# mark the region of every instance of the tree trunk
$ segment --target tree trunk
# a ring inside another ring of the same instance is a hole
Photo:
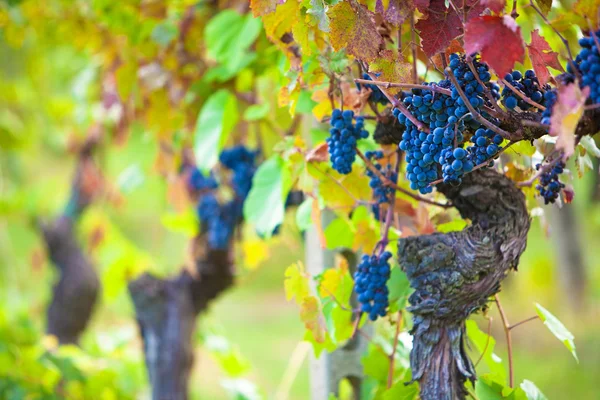
[[[197,315],[208,307],[210,301],[218,296],[233,283],[233,271],[229,253],[224,251],[211,251],[197,263],[197,276],[193,277],[186,271],[181,272],[175,279],[163,280],[146,273],[128,285],[135,308],[137,320],[144,345],[145,360],[152,391],[152,400],[188,400],[188,383],[193,362],[193,348],[192,339]]]
[[[511,180],[491,169],[481,169],[465,175],[460,186],[441,184],[437,187],[452,203],[464,218],[473,221],[470,226],[459,232],[440,233],[404,238],[399,241],[398,254],[400,264],[406,272],[414,292],[409,299],[411,306],[407,309],[414,314],[413,339],[413,349],[411,353],[412,378],[419,382],[422,400],[449,400],[464,399],[467,394],[464,385],[467,379],[475,380],[475,369],[465,350],[465,321],[473,313],[487,307],[488,299],[499,291],[501,282],[509,271],[517,268],[519,258],[525,248],[530,222],[523,194]]]
[[[83,253],[74,236],[73,229],[73,220],[67,216],[61,216],[53,222],[42,227],[44,237],[50,258],[60,273],[58,282],[53,289],[53,296],[47,312],[47,333],[57,337],[60,344],[76,344],[81,334],[86,327],[91,317],[93,309],[97,300],[100,284],[97,276],[89,260]]]

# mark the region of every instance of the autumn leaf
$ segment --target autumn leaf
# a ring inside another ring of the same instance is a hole
[[[598,19],[598,9],[600,6],[598,3],[598,0],[578,0],[573,7],[573,12],[583,18],[587,18],[592,25],[593,26],[597,26],[600,21]]]
[[[493,16],[484,16],[475,18],[468,22],[464,39],[465,43],[465,51],[468,53],[480,53],[482,60],[488,63],[494,70],[498,76],[503,76],[512,70],[515,62],[523,62],[525,54],[524,44],[521,36],[520,29],[511,16],[506,15],[501,17]]]
[[[506,4],[506,0],[482,0],[481,3],[492,11],[496,12],[500,12],[504,10]]]
[[[590,91],[589,87],[585,87],[582,91],[577,83],[572,83],[559,88],[557,100],[552,109],[552,113],[550,125],[550,136],[557,137],[556,148],[563,151],[563,158],[566,159],[574,153],[575,145],[575,131],[584,111],[584,105]]]
[[[425,8],[428,12],[428,18],[419,20],[415,27],[420,33],[422,47],[424,52],[430,57],[446,49],[450,42],[463,33],[461,18],[457,15],[455,11],[445,6],[444,0],[433,0],[429,7]]]
[[[309,293],[308,277],[304,270],[304,266],[300,261],[289,266],[285,271],[285,275],[284,286],[287,300],[289,301],[295,297],[298,304],[302,303],[305,297],[307,297]]]
[[[338,51],[345,48],[351,54],[360,59],[370,62],[377,58],[379,48],[383,40],[377,29],[374,20],[374,14],[363,6],[353,1],[351,2],[340,2],[331,8],[327,14],[331,20],[330,25],[330,40],[334,50]]]
[[[429,8],[430,4],[430,0],[414,0],[414,4],[417,9],[422,12],[426,12]]]
[[[328,149],[327,143],[322,143],[306,153],[305,160],[308,162],[325,162],[329,160]]]
[[[551,9],[552,5],[552,0],[535,0],[535,1],[542,12],[545,16]]]
[[[383,50],[379,53],[379,57],[370,64],[369,69],[370,72],[376,72],[380,74],[377,79],[382,81],[400,83],[405,83],[411,81],[411,72],[412,68],[411,63],[403,62],[395,51],[391,50]],[[387,91],[392,94],[395,94],[401,89],[397,88],[388,88]]]
[[[250,0],[250,7],[252,11],[254,17],[262,16],[274,12],[278,4],[283,4],[285,0]]]
[[[387,22],[395,26],[399,26],[409,17],[411,13],[414,9],[413,0],[388,0],[387,9],[384,10],[383,0],[377,0],[375,7],[376,12],[380,14],[384,19]]]
[[[300,316],[305,325],[306,329],[312,332],[314,338],[317,343],[323,343],[326,338],[326,332],[325,321],[320,309],[320,305],[318,299],[314,296],[309,296],[304,298],[301,304]]]
[[[532,32],[531,43],[527,46],[532,64],[541,86],[545,84],[550,80],[550,74],[547,67],[551,67],[560,71],[564,71],[564,70],[558,59],[558,53],[553,51],[547,41],[543,37],[539,35],[539,30],[537,29]]]

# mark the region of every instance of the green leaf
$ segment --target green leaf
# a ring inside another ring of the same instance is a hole
[[[480,377],[476,382],[475,386],[475,390],[478,400],[501,400],[506,398],[503,394],[504,384],[497,381],[489,374],[485,374]]]
[[[285,271],[285,275],[284,286],[287,300],[289,301],[295,297],[298,304],[301,304],[304,298],[309,295],[309,287],[308,278],[304,270],[304,268],[301,262],[297,262],[287,267]]]
[[[466,323],[466,328],[467,336],[475,346],[478,352],[483,354],[482,358],[485,362],[489,369],[491,374],[495,375],[499,381],[506,383],[506,372],[501,360],[498,356],[494,354],[494,350],[496,343],[495,339],[479,329],[478,325],[472,320],[468,320]]]
[[[238,72],[244,68],[256,58],[256,54],[248,50],[250,46],[257,38],[261,31],[262,25],[260,19],[256,19],[250,14],[242,15],[232,10],[224,10],[210,20],[205,31],[205,41],[209,57],[216,59],[224,69],[224,73],[229,77],[233,77]]]
[[[538,314],[544,323],[548,328],[567,348],[578,362],[578,358],[576,353],[574,341],[574,337],[568,329],[552,314],[546,309],[539,304],[535,303],[536,309]]]
[[[392,387],[383,393],[383,400],[413,400],[417,398],[418,392],[418,386],[415,384],[406,385],[404,380],[400,379],[394,383]]]
[[[389,302],[390,306],[389,313],[397,312],[405,307],[410,290],[410,285],[405,273],[397,266],[392,268],[387,285],[389,293]]]
[[[306,198],[303,202],[298,208],[296,214],[296,223],[298,227],[302,232],[309,228],[312,224],[312,219],[311,219],[313,203],[314,199],[312,198]]]
[[[205,172],[214,166],[218,160],[218,156],[223,144],[237,122],[237,102],[235,96],[227,91],[222,89],[213,94],[205,103],[200,112],[196,124],[194,140],[194,151],[196,162],[198,167]]]
[[[527,400],[548,400],[546,396],[541,392],[533,382],[526,380],[525,380],[521,383],[520,387],[525,393],[527,397]]]
[[[254,104],[250,106],[245,110],[244,114],[243,119],[247,121],[254,121],[259,120],[265,118],[268,114],[270,110],[270,103],[266,102],[260,104]]]
[[[253,181],[252,188],[244,204],[244,218],[249,222],[254,224],[258,234],[267,238],[271,236],[275,228],[283,222],[285,210],[285,201],[291,187],[291,178],[289,169],[285,168],[284,160],[278,155],[274,155],[259,166],[254,176]]]
[[[343,248],[352,248],[354,237],[354,230],[352,224],[347,220],[343,218],[337,218],[328,224],[324,231],[326,243],[328,249]]]

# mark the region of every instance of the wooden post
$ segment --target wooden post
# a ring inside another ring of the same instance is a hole
[[[360,391],[363,374],[361,359],[368,344],[364,337],[357,334],[342,347],[331,353],[322,353],[318,359],[312,351],[309,366],[311,400],[328,400],[331,394],[338,395],[341,381],[347,378],[353,389],[355,400],[360,400]],[[305,261],[307,266],[307,270],[312,276],[317,275],[334,266],[336,252],[321,248],[316,229],[312,225],[306,233]],[[348,260],[350,272],[356,269],[356,261],[358,257],[351,252],[340,253]],[[333,213],[325,210],[322,214],[322,223],[325,228],[333,219]],[[352,308],[357,308],[356,300],[354,294],[351,300]],[[372,331],[372,325],[366,325],[363,330]]]

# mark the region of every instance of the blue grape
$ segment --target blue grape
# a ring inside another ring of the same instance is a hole
[[[369,97],[369,100],[380,104],[385,105],[389,103],[388,99],[378,86],[371,84],[365,84],[365,86],[371,90],[372,92]],[[372,80],[368,73],[364,73],[362,76],[363,79],[368,80]],[[357,82],[356,86],[358,90],[361,90],[361,84]],[[381,74],[375,74],[376,78]]]
[[[367,313],[372,321],[387,314],[387,309],[389,305],[387,282],[389,279],[391,271],[389,261],[392,256],[391,252],[385,251],[381,256],[371,255],[363,255],[354,276],[355,280],[355,289],[358,300],[361,306],[361,311]]]
[[[349,174],[352,170],[352,165],[356,157],[356,147],[358,140],[363,139],[368,137],[368,133],[364,128],[364,117],[356,117],[356,124],[353,123],[354,115],[353,111],[335,109],[332,113],[330,123],[331,124],[330,135],[327,139],[328,149],[332,166],[335,170],[342,174]]]
[[[507,74],[504,79],[510,83],[515,89],[519,91],[532,100],[545,107],[544,92],[550,89],[548,85],[541,86],[533,70],[527,70],[524,75],[519,71],[516,70],[511,73]],[[503,88],[501,96],[502,96],[501,100],[507,109],[514,110],[517,106],[522,110],[528,110],[532,108],[532,106],[514,93],[513,90],[507,86]]]
[[[545,204],[553,203],[558,199],[560,192],[565,186],[559,179],[559,175],[563,173],[565,166],[564,162],[560,161],[550,169],[539,176],[539,183],[536,188],[544,200]],[[536,170],[540,170],[542,167],[541,163],[536,165]]]

